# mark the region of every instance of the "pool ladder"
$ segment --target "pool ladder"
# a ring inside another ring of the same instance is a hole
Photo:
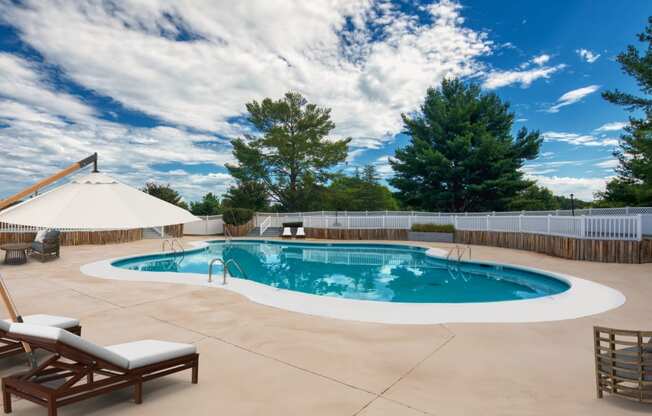
[[[222,285],[226,285],[227,281],[227,277],[228,269],[229,264],[233,264],[240,272],[243,278],[247,279],[246,275],[244,271],[237,261],[233,259],[229,259],[225,261],[223,258],[213,258],[209,263],[209,272],[208,283],[212,283],[212,272],[213,266],[215,262],[220,262],[223,266],[223,280]]]
[[[185,250],[183,246],[179,240],[175,238],[172,238],[163,240],[162,245],[162,252],[166,251],[167,246],[173,254],[177,265],[185,258]],[[180,257],[176,255],[180,253]]]
[[[464,255],[467,251],[468,249],[468,257],[470,261],[471,259],[471,246],[463,246],[457,245],[451,249],[448,253],[446,257],[446,261],[450,261],[451,257],[452,254],[456,252],[457,254],[456,259],[457,263],[459,263]]]
[[[455,281],[460,278],[467,282],[467,279],[462,271],[460,267],[461,260],[467,250],[468,250],[468,256],[470,261],[471,257],[471,246],[461,246],[457,245],[449,251],[446,257],[447,262],[446,267],[449,274]],[[451,257],[453,253],[457,254],[455,261],[451,261]]]

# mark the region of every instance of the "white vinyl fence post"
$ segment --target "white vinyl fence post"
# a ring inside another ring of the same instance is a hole
[[[485,225],[486,231],[488,231],[490,230],[490,217],[488,214],[486,217],[486,227]]]
[[[518,231],[519,233],[522,232],[522,222],[523,214],[521,214],[518,219]]]
[[[638,242],[639,241],[642,239],[642,233],[643,235],[642,228],[642,216],[643,215],[639,214],[637,216],[637,234],[636,238]]]
[[[548,215],[547,218],[547,232],[548,236],[550,234],[551,226],[551,215]]]

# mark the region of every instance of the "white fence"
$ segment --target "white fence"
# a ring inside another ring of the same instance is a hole
[[[437,212],[397,211],[320,211],[293,213],[257,213],[255,218],[257,226],[270,216],[271,227],[281,227],[284,222],[307,222],[307,218],[324,217],[335,217],[338,223],[345,224],[347,217],[386,217],[386,222],[390,224],[394,221],[402,224],[410,221],[406,219],[403,223],[398,217],[410,217],[417,218],[419,223],[451,223],[437,218],[460,217],[517,217],[540,218],[549,216],[565,218],[573,216],[571,210],[558,210],[554,211],[530,211],[457,213],[456,214]],[[625,207],[621,208],[608,208],[575,210],[575,217],[588,216],[595,218],[630,217],[640,215],[641,229],[643,235],[652,235],[652,207]],[[557,221],[553,219],[551,223],[555,224],[563,221]],[[531,222],[542,222],[534,218]],[[367,221],[375,224],[372,219]],[[358,220],[362,224],[365,220]],[[494,221],[498,224],[499,220]]]
[[[260,227],[261,235],[268,227],[280,227],[287,222],[303,222],[305,227],[320,228],[371,229],[410,229],[413,224],[453,224],[458,230],[517,232],[553,235],[585,239],[622,240],[641,240],[643,235],[652,235],[652,213],[647,214],[625,215],[619,214],[624,208],[601,210],[593,210],[593,215],[583,215],[569,216],[562,212],[558,215],[532,215],[531,211],[520,215],[506,215],[500,212],[493,215],[474,213],[453,215],[444,213],[382,211],[376,212],[346,212],[322,211],[298,213],[257,213],[254,218],[256,226]],[[216,216],[202,216],[200,220],[184,225],[184,235],[215,235],[223,233],[222,215]],[[22,233],[38,231],[35,227],[0,223],[0,232]],[[629,210],[651,211],[651,208],[629,208]],[[93,231],[85,230],[60,229],[60,231]],[[602,215],[595,215],[599,211]]]
[[[216,216],[198,216],[201,220],[185,224],[184,225],[184,235],[214,235],[223,233],[223,223],[221,214]]]
[[[77,232],[98,231],[98,230],[88,229],[67,228],[51,227],[38,227],[25,225],[4,223],[0,223],[0,232],[5,233],[35,233],[40,230],[48,228],[60,231],[61,232]],[[99,230],[100,231],[113,231],[111,230]]]
[[[302,221],[305,228],[357,229],[410,229],[413,224],[453,224],[456,229],[468,231],[487,231],[528,233],[569,237],[584,239],[620,240],[639,241],[642,237],[642,215],[580,216],[526,215],[500,216],[484,215],[445,215],[439,214],[397,215],[393,213],[386,215],[371,214],[361,215],[306,215],[297,213],[283,214],[260,214],[256,216],[268,226],[279,227],[285,222]]]

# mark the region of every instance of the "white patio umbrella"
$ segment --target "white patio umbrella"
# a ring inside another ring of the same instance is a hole
[[[158,227],[177,224],[182,224],[199,220],[189,212],[183,209],[124,184],[109,176],[99,173],[92,173],[4,210],[0,212],[0,222],[47,228],[97,230],[113,230]]]

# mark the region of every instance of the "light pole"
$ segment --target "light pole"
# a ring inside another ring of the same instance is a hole
[[[575,216],[574,211],[574,194],[572,193],[570,194],[571,204],[571,208],[572,216]]]

